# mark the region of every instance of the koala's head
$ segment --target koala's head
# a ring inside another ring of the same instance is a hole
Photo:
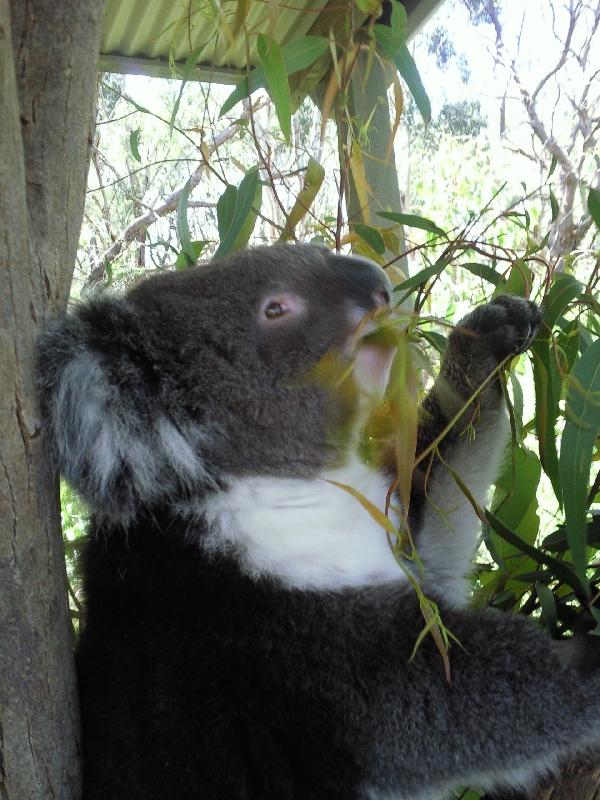
[[[195,497],[224,485],[231,477],[247,475],[310,476],[343,458],[344,438],[339,432],[356,411],[358,392],[338,391],[331,382],[314,379],[315,368],[329,352],[346,359],[359,321],[376,307],[389,304],[390,286],[382,270],[369,261],[335,255],[318,246],[279,245],[241,252],[219,262],[200,265],[187,271],[163,273],[140,283],[121,298],[107,295],[81,305],[50,327],[41,338],[39,353],[40,393],[59,469],[90,503],[96,513],[112,522],[128,523],[142,507]],[[365,357],[364,374],[380,369],[377,357]]]

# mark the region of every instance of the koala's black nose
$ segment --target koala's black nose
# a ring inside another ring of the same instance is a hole
[[[391,304],[392,288],[389,280],[381,267],[368,259],[358,256],[351,256],[335,255],[332,260],[339,279],[343,280],[346,285],[345,291],[362,307],[368,310],[375,308],[387,307]]]

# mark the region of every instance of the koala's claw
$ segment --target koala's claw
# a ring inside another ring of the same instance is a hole
[[[470,337],[472,347],[479,349],[483,347],[499,360],[522,353],[529,348],[539,328],[542,318],[540,310],[536,304],[521,297],[510,295],[500,295],[487,304],[479,307],[465,317],[457,326],[464,339],[464,344]]]

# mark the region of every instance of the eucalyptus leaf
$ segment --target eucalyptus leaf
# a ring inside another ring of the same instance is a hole
[[[486,280],[496,286],[504,283],[503,275],[501,275],[494,269],[488,265],[474,262],[460,263],[460,267]]]
[[[559,206],[558,201],[551,189],[549,195],[551,207],[552,216],[551,217],[552,224],[557,218],[559,214]]]
[[[285,67],[285,71],[288,77],[296,72],[308,67],[327,51],[330,46],[328,38],[308,35],[285,44],[281,48],[281,54]],[[256,90],[267,86],[267,78],[263,67],[259,66],[254,69],[247,78],[243,78],[226,100],[219,113],[220,118],[239,102],[250,95]]]
[[[583,287],[574,276],[567,274],[563,274],[558,277],[549,290],[544,303],[543,316],[544,323],[549,330],[554,326],[558,319],[565,309],[573,300],[581,295]]]
[[[579,596],[584,596],[586,592],[582,583],[571,567],[565,562],[554,558],[530,545],[513,532],[487,509],[485,515],[490,527],[502,538],[524,554],[529,556],[538,563],[546,565],[558,579],[574,589]]]
[[[267,38],[264,34],[259,34],[257,44],[257,50],[265,75],[268,91],[274,105],[277,116],[286,144],[290,145],[291,133],[291,99],[286,67],[280,46],[274,39]]]
[[[385,243],[381,233],[374,228],[364,224],[357,223],[352,226],[356,232],[376,253],[381,254],[385,253]]]
[[[138,128],[130,132],[129,142],[131,151],[134,159],[140,163],[142,163],[142,161],[139,150],[139,146],[141,133],[141,129]]]
[[[188,261],[188,265],[192,264],[196,261],[194,249],[192,245],[187,216],[189,195],[191,190],[190,180],[188,180],[184,186],[180,195],[177,206],[176,221],[177,231],[181,245],[182,251]]]
[[[568,381],[568,395],[566,403],[566,422],[561,441],[559,467],[565,515],[567,537],[577,573],[581,580],[585,580],[587,538],[586,533],[588,484],[594,445],[600,429],[600,340],[596,340],[575,364]]]
[[[447,233],[431,220],[427,218],[415,215],[393,212],[378,212],[377,215],[390,221],[395,222],[404,226],[418,228],[442,237],[448,238]]]
[[[595,223],[596,227],[600,229],[600,190],[594,188],[590,188],[587,200],[588,209]]]
[[[171,114],[170,123],[170,132],[172,133],[179,108],[186,84],[189,78],[193,72],[199,57],[204,48],[204,44],[189,54],[182,69],[181,78],[181,82],[176,100]]]
[[[252,210],[256,195],[259,178],[257,169],[252,169],[245,176],[237,189],[235,199],[235,208],[232,215],[231,206],[233,195],[231,191],[226,201],[227,205],[227,214],[223,216],[224,221],[219,227],[220,243],[213,257],[216,259],[224,256],[235,249],[236,242]]]
[[[392,58],[400,74],[406,83],[425,122],[427,123],[431,121],[431,104],[413,57],[405,44],[403,44]]]

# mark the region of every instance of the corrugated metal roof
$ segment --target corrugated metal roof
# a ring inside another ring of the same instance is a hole
[[[132,72],[167,77],[175,75],[174,66],[181,67],[192,53],[196,54],[195,60],[198,67],[188,78],[234,83],[248,68],[257,64],[256,43],[258,33],[267,33],[283,44],[312,32],[324,35],[333,24],[341,32],[357,7],[352,0],[187,0],[107,0],[101,44],[100,69],[107,71]],[[407,0],[405,4],[409,13],[410,33],[442,0]]]
[[[257,63],[256,47],[257,33],[268,33],[282,44],[307,34],[327,4],[327,0],[294,0],[290,3],[251,0],[245,4],[236,0],[215,1],[211,0],[184,0],[178,3],[171,0],[108,0],[105,10],[105,18],[101,44],[101,55],[153,61],[184,63],[191,53],[197,52],[196,63],[217,68],[217,78],[223,69],[239,74]],[[248,11],[241,17],[240,9],[245,6]],[[342,7],[347,5],[346,0],[341,0]]]

